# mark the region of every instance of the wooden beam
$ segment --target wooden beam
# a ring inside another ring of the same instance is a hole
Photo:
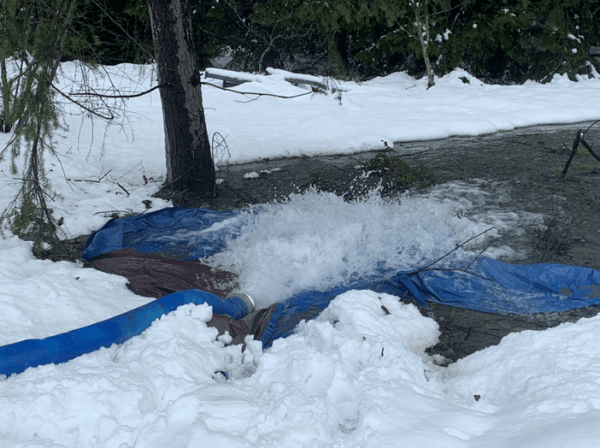
[[[304,79],[304,78],[287,77],[283,78],[288,82],[292,84],[297,86],[299,84],[304,84],[326,91],[328,87],[324,84],[317,81]]]
[[[207,70],[205,73],[206,78],[218,79],[223,81],[223,87],[225,88],[234,87],[242,84],[249,81],[249,80],[239,77],[228,75],[217,74]],[[300,77],[284,77],[285,81],[286,81],[294,85],[304,84],[319,89],[323,91],[327,91],[328,89],[326,85],[313,79],[308,79],[298,76]]]
[[[206,78],[218,79],[223,81],[223,87],[225,88],[234,87],[242,84],[249,81],[242,79],[213,73],[209,72],[205,73]]]

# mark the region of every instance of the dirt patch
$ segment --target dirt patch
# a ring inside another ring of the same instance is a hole
[[[520,246],[530,255],[518,263],[552,262],[600,269],[600,164],[587,152],[576,155],[565,181],[559,177],[568,158],[577,130],[587,128],[592,123],[563,126],[542,126],[478,137],[459,137],[436,141],[395,144],[391,154],[399,157],[417,172],[422,172],[422,165],[428,166],[437,185],[454,181],[472,182],[477,179],[492,183],[502,183],[509,191],[510,199],[500,205],[508,211],[522,211],[546,215],[546,228],[528,228],[524,238],[511,240],[511,235],[505,235],[506,243]],[[374,187],[382,178],[373,175],[366,176],[365,166],[379,153],[368,152],[346,156],[314,157],[273,160],[224,167],[218,174],[222,180],[217,197],[208,201],[199,201],[193,198],[178,198],[176,205],[222,210],[285,199],[292,193],[302,192],[311,187],[342,194],[351,199]],[[498,342],[508,333],[525,330],[540,330],[566,322],[597,314],[600,308],[594,307],[567,312],[530,316],[501,316],[433,304],[425,313],[437,320],[442,333],[439,343],[429,351],[454,361]],[[600,124],[587,131],[585,139],[595,149],[600,149]],[[385,194],[394,194],[394,188],[388,188]]]

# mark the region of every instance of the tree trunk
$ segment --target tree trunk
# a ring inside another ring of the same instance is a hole
[[[434,76],[434,70],[429,58],[428,49],[430,39],[428,1],[426,0],[421,0],[421,2],[412,2],[412,5],[416,3],[415,10],[415,23],[416,33],[421,47],[423,58],[425,64],[428,81],[427,90],[435,85]]]
[[[8,80],[6,62],[3,58],[0,62],[0,87],[2,99],[2,109],[0,112],[0,132],[5,133],[11,132],[12,124],[10,120],[12,104],[11,93],[11,87]]]
[[[184,0],[147,0],[150,12],[157,67],[164,121],[167,174],[167,187],[176,191],[187,191],[203,196],[213,195],[215,189],[215,172],[207,130],[202,101],[200,72],[195,58],[194,39],[188,2]]]

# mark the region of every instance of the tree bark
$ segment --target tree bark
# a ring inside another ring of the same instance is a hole
[[[8,80],[6,64],[6,60],[2,59],[0,62],[0,88],[2,99],[2,109],[0,112],[0,133],[9,133],[12,127],[12,123],[10,120],[10,112],[12,107],[11,94],[11,87]]]
[[[175,191],[188,191],[205,197],[215,193],[215,172],[205,119],[202,101],[200,72],[195,57],[194,39],[188,2],[184,0],[147,0],[150,13],[158,76],[164,121],[167,179],[166,187]]]
[[[428,0],[422,0],[419,2],[411,2],[411,4],[415,9],[415,23],[416,33],[421,47],[423,58],[425,64],[428,81],[427,90],[435,85],[433,67],[429,58],[428,52],[428,48],[430,40]]]

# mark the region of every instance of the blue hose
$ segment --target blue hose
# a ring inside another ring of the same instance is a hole
[[[185,304],[201,304],[205,303],[212,306],[213,313],[228,315],[237,320],[252,312],[250,304],[241,297],[235,296],[224,299],[204,291],[198,290],[187,290],[168,295],[118,316],[78,329],[43,339],[30,339],[0,347],[0,375],[10,375],[23,372],[28,368],[48,364],[56,364],[68,361],[84,354],[92,352],[104,347],[109,347],[113,344],[120,344],[141,333],[150,326],[153,321]]]

